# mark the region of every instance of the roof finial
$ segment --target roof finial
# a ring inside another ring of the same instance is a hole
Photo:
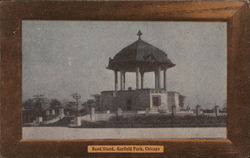
[[[138,39],[141,39],[142,32],[139,30],[137,34],[138,35]]]

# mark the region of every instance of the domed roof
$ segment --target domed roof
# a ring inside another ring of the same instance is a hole
[[[141,37],[142,33],[139,31],[137,35],[139,36],[138,40],[124,48],[115,55],[113,59],[110,58],[108,69],[117,70],[124,69],[128,71],[133,71],[133,68],[136,66],[144,67],[146,70],[144,71],[152,71],[156,65],[161,65],[162,69],[166,69],[175,66],[168,57],[166,53],[158,48],[142,40]]]

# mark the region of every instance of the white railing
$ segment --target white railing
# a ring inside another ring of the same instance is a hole
[[[53,119],[47,121],[43,121],[42,124],[49,124],[54,123],[64,118],[65,116],[66,115],[62,114]]]

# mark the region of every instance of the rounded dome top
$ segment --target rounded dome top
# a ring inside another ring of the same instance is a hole
[[[139,36],[138,40],[124,48],[115,55],[113,59],[110,58],[109,64],[107,68],[109,69],[116,70],[124,69],[127,71],[134,71],[134,68],[138,66],[140,67],[144,67],[145,71],[152,71],[156,68],[155,67],[161,65],[162,69],[166,69],[175,66],[170,60],[165,52],[154,46],[142,40],[141,37],[142,33],[139,31],[137,35]]]

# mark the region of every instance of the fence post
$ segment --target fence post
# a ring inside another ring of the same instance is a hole
[[[215,116],[217,117],[219,114],[219,106],[216,105],[214,108]]]
[[[118,107],[117,112],[117,116],[122,116],[123,111],[122,110],[120,107]]]
[[[91,110],[90,115],[91,121],[94,121],[95,119],[95,107],[91,107]]]
[[[176,105],[172,105],[172,116],[175,116],[176,114]]]
[[[195,112],[197,118],[200,114],[200,105],[196,105],[196,107]]]
[[[148,116],[150,111],[149,107],[148,109],[147,107],[145,111],[146,116]]]
[[[81,121],[82,121],[80,116],[77,116],[76,119],[76,124],[77,126],[81,126]]]

